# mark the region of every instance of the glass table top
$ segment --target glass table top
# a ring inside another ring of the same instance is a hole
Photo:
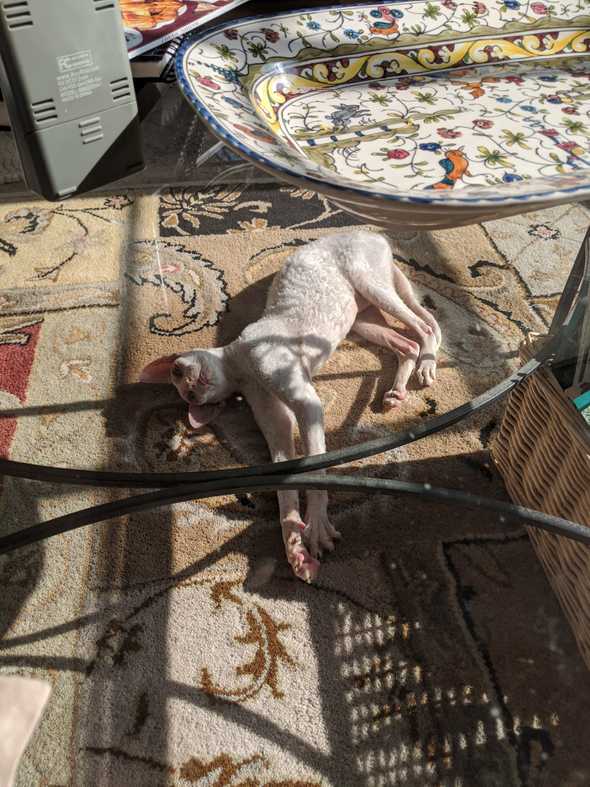
[[[0,675],[40,676],[53,686],[48,709],[19,769],[19,784],[210,784],[223,771],[229,784],[350,785],[581,785],[589,782],[584,721],[590,717],[590,681],[583,657],[588,622],[583,612],[588,548],[528,534],[521,524],[497,512],[402,494],[395,496],[337,490],[330,494],[330,518],[344,536],[334,553],[324,557],[316,584],[295,581],[285,559],[274,493],[243,490],[122,516],[0,555]],[[0,457],[39,465],[142,473],[215,470],[268,462],[267,447],[244,398],[234,397],[216,421],[199,431],[190,428],[185,407],[171,385],[138,385],[142,367],[162,355],[227,344],[262,313],[271,280],[292,252],[322,236],[366,226],[322,196],[281,183],[230,154],[202,125],[174,85],[167,85],[143,123],[147,169],[107,190],[55,205],[41,201],[22,185],[8,132],[0,132]],[[590,223],[590,207],[580,203],[446,231],[387,233],[396,263],[409,279],[421,304],[435,315],[443,331],[436,382],[426,389],[412,378],[405,402],[387,413],[380,403],[398,368],[395,354],[350,335],[313,380],[324,408],[328,451],[420,427],[490,389],[522,365],[547,334]],[[589,360],[590,324],[581,288],[556,364],[526,401],[497,402],[444,431],[332,471],[441,487],[506,502],[545,499],[548,513],[572,519],[586,504]],[[0,536],[134,492],[38,482],[0,476]],[[575,626],[569,624],[548,576],[561,593]]]

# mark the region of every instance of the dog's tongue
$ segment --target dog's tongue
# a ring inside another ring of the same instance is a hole
[[[197,429],[204,426],[216,418],[223,408],[223,404],[214,404],[210,405],[189,405],[189,422],[192,428]]]

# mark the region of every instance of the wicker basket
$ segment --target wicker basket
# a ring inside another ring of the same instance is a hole
[[[492,457],[502,476],[513,502],[590,526],[590,438],[586,430],[580,427],[580,419],[549,369],[541,369],[516,388],[509,396],[501,427],[492,445]],[[590,547],[561,536],[557,536],[529,527],[529,535],[550,582],[570,622],[586,665],[590,668]],[[533,354],[534,346],[526,342],[521,349],[522,360],[528,360]]]

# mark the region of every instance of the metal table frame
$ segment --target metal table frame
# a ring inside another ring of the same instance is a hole
[[[142,473],[114,472],[52,467],[0,459],[0,475],[53,483],[109,488],[145,489],[156,490],[85,509],[46,521],[0,538],[0,555],[87,525],[103,523],[113,518],[174,503],[254,490],[301,489],[340,489],[375,492],[390,495],[411,494],[452,504],[497,511],[501,523],[518,522],[590,544],[590,529],[578,523],[494,499],[429,485],[348,475],[328,475],[318,471],[385,452],[411,443],[449,427],[499,400],[543,366],[562,360],[571,352],[572,331],[571,322],[576,309],[587,308],[590,283],[590,230],[588,230],[572,268],[561,297],[546,341],[534,358],[508,377],[479,396],[442,415],[402,432],[317,456],[258,466],[234,468],[216,472]]]

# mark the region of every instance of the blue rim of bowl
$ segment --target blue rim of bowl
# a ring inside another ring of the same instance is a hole
[[[405,192],[399,195],[366,190],[352,184],[347,186],[313,177],[307,174],[300,174],[254,151],[230,133],[219,122],[194,92],[184,72],[184,60],[188,50],[201,41],[223,30],[251,22],[281,18],[307,13],[329,11],[334,9],[371,7],[378,4],[365,1],[343,5],[339,3],[322,6],[300,8],[291,11],[260,14],[222,22],[194,32],[184,39],[175,56],[175,66],[177,78],[185,97],[214,133],[245,158],[307,186],[312,190],[325,193],[326,189],[340,192],[343,200],[348,196],[348,202],[354,202],[351,198],[357,195],[377,205],[381,202],[411,204],[447,209],[465,206],[492,208],[499,204],[507,206],[530,202],[542,203],[565,202],[570,194],[578,197],[590,192],[590,170],[587,182],[581,185],[550,189],[522,195],[489,197],[450,196],[438,199],[414,196]],[[426,2],[421,0],[390,0],[381,5],[403,5],[413,2]]]

